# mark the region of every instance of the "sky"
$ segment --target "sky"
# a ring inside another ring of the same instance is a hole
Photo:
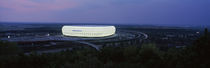
[[[94,23],[99,24],[103,23],[110,24],[159,24],[180,25],[210,25],[210,0],[0,0],[0,22],[33,22],[52,23],[56,22],[57,23]]]

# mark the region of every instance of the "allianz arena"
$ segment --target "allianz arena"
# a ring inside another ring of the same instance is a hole
[[[9,39],[7,36],[6,36],[0,39],[1,40],[9,41],[12,42],[16,42],[22,47],[25,49],[25,52],[35,51],[44,52],[53,52],[62,50],[68,48],[78,49],[83,48],[89,47],[94,48],[97,50],[100,50],[100,48],[114,46],[112,47],[127,46],[132,45],[141,44],[143,40],[147,39],[148,36],[146,34],[139,31],[137,31],[125,28],[121,28],[118,26],[100,26],[102,25],[97,26],[85,25],[87,26],[69,25],[64,25],[58,26],[56,25],[53,29],[52,31],[52,28],[47,28],[45,32],[40,32],[28,31],[33,33],[25,33],[19,32],[21,33],[13,32],[11,34]],[[32,50],[32,49],[29,48],[33,48],[34,47],[39,47],[36,49],[36,48]],[[51,51],[50,49],[55,50],[52,48],[56,48],[55,51]],[[35,31],[38,31],[36,26],[35,30],[36,29]],[[39,28],[39,30],[42,30],[42,28]],[[43,51],[39,49],[44,49]],[[49,31],[51,32],[46,32]]]
[[[69,36],[84,37],[103,37],[110,36],[115,34],[116,30],[115,26],[87,26],[83,25],[85,26],[80,26],[68,25],[64,25],[62,28],[62,34],[65,36]]]

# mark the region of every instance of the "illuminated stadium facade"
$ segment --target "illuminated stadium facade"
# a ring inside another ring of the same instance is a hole
[[[115,26],[63,26],[62,28],[62,32],[64,36],[69,36],[84,37],[102,37],[109,36],[115,34],[116,29]]]

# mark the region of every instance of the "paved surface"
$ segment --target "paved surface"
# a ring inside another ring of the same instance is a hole
[[[100,49],[100,47],[99,46],[88,42],[82,41],[76,41],[76,42],[89,45],[90,46],[94,48],[99,51]]]
[[[89,40],[93,39],[97,40],[98,39],[96,38],[74,38],[70,37],[72,38],[60,36],[49,36],[47,37],[35,37],[37,38],[31,37],[27,37],[15,38],[11,39],[7,38],[3,40],[16,41],[16,42],[19,41],[27,41],[25,40],[30,41],[35,41],[39,40],[39,41],[54,40],[59,40],[66,41],[70,41],[83,44],[87,45],[94,48],[98,51],[100,50],[100,45],[96,45],[92,43],[84,41],[81,40]],[[71,48],[62,48],[60,49],[55,49],[49,50],[39,51],[35,51],[39,54],[44,53],[50,53],[63,51],[67,49],[70,49],[71,51]],[[142,32],[134,31],[129,31],[125,30],[125,32],[133,32],[138,34],[138,36],[143,36],[141,35],[145,36],[141,39],[147,39],[148,37],[148,35]],[[116,37],[117,34],[114,35],[110,37],[101,38],[97,38],[99,39],[104,39]],[[31,52],[27,53],[24,54],[30,54]]]

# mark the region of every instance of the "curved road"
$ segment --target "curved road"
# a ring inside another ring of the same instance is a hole
[[[82,41],[75,41],[73,42],[83,43],[81,44],[86,44],[94,48],[98,51],[100,50],[100,47],[99,46],[88,42]]]
[[[93,44],[89,42],[82,41],[72,40],[67,40],[70,41],[75,42],[83,44],[85,44],[94,48],[98,51],[100,50],[100,46],[98,45]],[[39,54],[46,53],[50,53],[62,51],[68,49],[72,50],[70,49],[72,48],[64,48],[60,49],[56,49],[43,51],[35,51]],[[144,39],[147,39],[148,37],[148,35],[142,32],[134,31],[126,31],[129,32],[136,32],[140,34],[144,35]],[[27,53],[24,54],[30,54],[31,52]]]

